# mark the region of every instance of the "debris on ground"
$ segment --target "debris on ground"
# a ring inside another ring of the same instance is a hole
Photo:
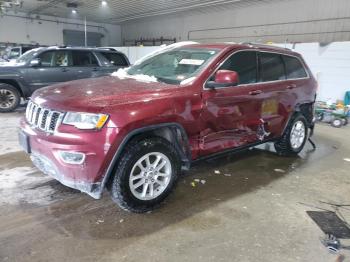
[[[274,169],[275,172],[280,173],[285,173],[285,170],[276,168],[277,169]]]
[[[224,174],[224,176],[229,177],[232,175],[230,174]]]
[[[97,224],[104,223],[104,220],[100,219],[98,219],[96,223]]]
[[[220,174],[222,173],[218,170],[215,170],[214,173],[216,174]]]
[[[206,182],[206,180],[202,179],[203,180],[199,179],[195,179],[191,182],[191,186],[193,187],[197,186],[195,185],[200,183],[204,185]]]
[[[123,223],[124,221],[124,219],[120,219],[120,221],[118,222]]]
[[[344,161],[350,162],[350,158],[344,158]]]
[[[281,196],[281,194],[277,193],[272,193],[272,196]]]

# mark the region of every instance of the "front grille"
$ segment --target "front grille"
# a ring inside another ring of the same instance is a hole
[[[55,111],[41,107],[31,101],[29,101],[26,110],[26,118],[28,122],[29,123],[33,126],[38,128],[46,132],[53,133],[56,129],[60,122],[63,116],[62,112]]]

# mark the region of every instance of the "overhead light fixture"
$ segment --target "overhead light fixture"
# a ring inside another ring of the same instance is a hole
[[[67,8],[71,8],[72,10],[71,9],[72,14],[76,14],[77,12],[78,4],[74,2],[69,2],[66,4]]]
[[[102,6],[107,6],[107,1],[104,0],[101,2]]]

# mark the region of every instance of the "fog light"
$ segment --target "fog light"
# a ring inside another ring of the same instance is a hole
[[[59,151],[59,155],[63,162],[70,164],[81,164],[84,162],[85,158],[85,154],[83,153],[78,152],[64,151]]]

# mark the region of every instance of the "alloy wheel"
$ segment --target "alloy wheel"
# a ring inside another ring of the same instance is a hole
[[[132,194],[137,198],[144,201],[149,200],[155,199],[165,191],[168,186],[171,179],[172,173],[172,169],[170,161],[168,157],[162,153],[158,152],[151,152],[141,157],[134,165],[131,171],[129,178],[129,186]]]
[[[0,108],[4,109],[8,109],[12,107],[16,104],[16,97],[15,93],[10,90],[6,89],[0,89]]]
[[[290,143],[292,148],[294,149],[298,149],[303,145],[305,138],[306,134],[305,130],[305,126],[303,122],[301,121],[296,121],[293,125],[290,135]]]

